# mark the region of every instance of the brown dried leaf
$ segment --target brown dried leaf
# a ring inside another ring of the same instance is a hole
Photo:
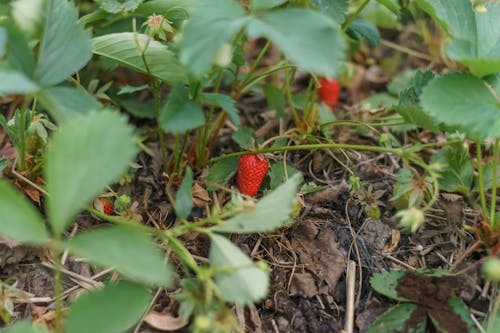
[[[210,197],[207,190],[201,186],[198,182],[194,182],[193,186],[192,187],[193,205],[196,207],[202,207],[206,205],[206,204],[210,202]]]
[[[162,331],[175,331],[180,329],[184,327],[188,324],[188,321],[179,316],[180,317],[175,317],[170,314],[166,313],[160,313],[155,311],[151,311],[145,316],[144,320],[147,324],[155,329]]]
[[[342,180],[341,183],[327,188],[321,191],[313,193],[307,196],[306,197],[306,203],[319,203],[336,201],[340,195],[349,191],[349,187],[345,180]]]
[[[291,284],[290,289],[290,296],[294,296],[299,295],[303,297],[309,298],[314,296],[318,294],[318,289],[316,285],[315,280],[312,274],[307,272],[303,273],[297,273],[293,275]]]

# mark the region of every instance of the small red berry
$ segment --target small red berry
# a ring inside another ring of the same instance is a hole
[[[256,195],[267,173],[269,166],[268,162],[266,158],[263,154],[251,154],[245,155],[240,157],[237,169],[237,184],[239,189],[241,193],[251,196]]]
[[[318,88],[318,94],[320,99],[326,104],[331,107],[335,106],[339,99],[341,87],[338,81],[334,79],[328,79],[324,77],[320,81],[320,85]]]
[[[113,205],[108,199],[103,197],[99,197],[95,202],[94,200],[94,208],[99,211],[107,215],[112,215],[114,211],[114,209]]]

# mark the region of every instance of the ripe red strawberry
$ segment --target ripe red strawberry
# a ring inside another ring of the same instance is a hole
[[[266,158],[263,154],[248,154],[240,157],[237,169],[237,184],[239,189],[241,193],[251,196],[256,195],[267,173],[269,167],[268,162]]]
[[[98,199],[94,201],[94,208],[99,211],[107,215],[112,215],[114,211],[114,209],[113,205],[108,199],[103,197],[99,197]]]
[[[341,87],[338,81],[334,79],[328,79],[324,77],[320,81],[320,85],[318,89],[318,93],[321,100],[322,101],[329,106],[332,107],[336,104],[339,98],[340,94]]]

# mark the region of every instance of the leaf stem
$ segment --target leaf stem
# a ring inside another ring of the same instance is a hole
[[[237,97],[242,93],[248,82],[252,77],[252,76],[263,57],[267,51],[271,44],[271,41],[268,40],[262,49],[259,53],[257,57],[246,76],[241,83],[238,88],[238,90],[235,95]]]
[[[479,188],[481,207],[482,214],[485,219],[487,215],[487,210],[485,193],[484,182],[483,168],[482,153],[482,149],[480,141],[476,141],[476,150],[477,164],[478,176]]]
[[[19,125],[18,123],[19,129],[19,162],[21,171],[26,170],[26,159],[25,155],[26,147],[26,132],[25,134],[26,126],[26,111],[32,100],[32,96],[27,95],[24,100],[22,106],[20,110]]]
[[[368,4],[371,1],[369,0],[365,0],[358,8],[354,14],[350,16],[346,22],[345,22],[343,27],[341,31],[346,32],[349,27],[356,18],[360,15],[363,10]]]
[[[52,250],[53,250],[53,257],[55,269],[54,270],[54,288],[55,310],[55,323],[54,328],[56,333],[63,333],[63,320],[62,311],[63,307],[62,300],[63,298],[61,297],[64,291],[62,274],[61,257],[62,257],[61,250],[59,246],[55,246]]]
[[[490,225],[495,226],[496,201],[497,191],[497,167],[499,148],[500,139],[498,137],[495,141],[494,146],[493,152],[492,175],[492,189],[490,207]]]
[[[164,136],[163,131],[160,125],[160,116],[161,102],[160,91],[161,85],[158,83],[154,83],[153,91],[154,97],[155,112],[157,121],[156,127],[160,148],[163,165],[165,172],[169,171],[168,170],[167,151],[164,141]]]

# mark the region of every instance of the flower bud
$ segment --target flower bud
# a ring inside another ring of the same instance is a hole
[[[396,214],[396,218],[400,219],[399,226],[403,228],[407,229],[413,232],[417,231],[422,224],[424,223],[425,219],[424,214],[422,210],[414,207],[400,211]]]

